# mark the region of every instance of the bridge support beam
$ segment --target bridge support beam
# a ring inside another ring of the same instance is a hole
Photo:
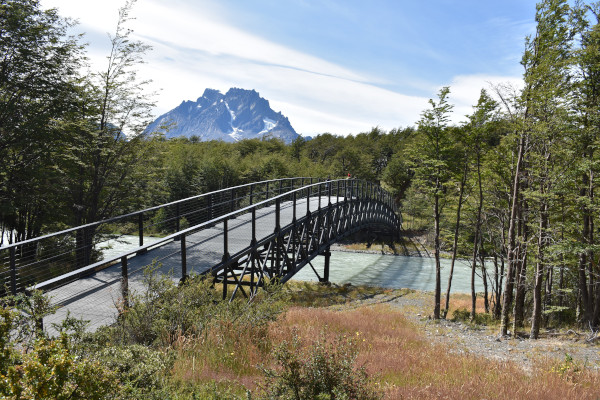
[[[328,247],[327,250],[321,254],[325,257],[324,263],[324,267],[323,276],[319,277],[319,281],[323,283],[329,283],[330,260],[331,254],[331,253]]]

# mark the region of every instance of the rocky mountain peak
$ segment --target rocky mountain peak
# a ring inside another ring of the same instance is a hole
[[[190,137],[197,136],[203,141],[220,140],[231,142],[246,139],[269,137],[281,138],[285,143],[290,143],[299,136],[292,127],[288,119],[279,112],[272,110],[267,99],[262,98],[256,90],[248,90],[237,88],[231,88],[224,94],[217,90],[211,89],[206,89],[201,97],[196,102],[190,101],[184,101],[176,108],[160,116],[148,127],[146,131],[157,131],[162,126],[168,126],[172,128],[165,133],[167,138],[182,136]]]

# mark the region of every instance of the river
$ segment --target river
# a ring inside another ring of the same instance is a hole
[[[337,284],[369,285],[390,288],[408,288],[418,290],[433,291],[435,287],[435,263],[433,258],[400,256],[336,251],[332,251],[330,262],[330,281]],[[471,271],[470,265],[464,260],[456,260],[452,288],[452,293],[470,293]],[[101,244],[103,248],[110,244],[110,248],[103,251],[104,258],[115,257],[127,251],[137,248],[138,236],[127,236],[116,241],[112,240]],[[294,280],[315,281],[319,280],[308,264],[294,276]],[[450,260],[441,259],[442,271],[442,291],[445,291],[450,267]],[[324,257],[319,256],[311,262],[321,275],[323,270]],[[476,279],[476,291],[483,291],[483,285],[480,276],[480,269],[478,269]],[[160,238],[144,237],[144,244],[152,244]]]
[[[435,290],[435,259],[426,257],[415,257],[332,251],[330,262],[330,281],[339,284],[368,285],[389,288],[405,288],[429,291]],[[457,260],[455,264],[452,286],[452,293],[471,293],[471,271],[470,264],[464,260]],[[306,266],[293,277],[297,280],[317,281],[318,279],[310,266]],[[446,289],[450,266],[450,260],[441,259],[442,292]],[[322,275],[324,258],[319,256],[312,263],[318,273]],[[479,269],[476,276],[476,291],[484,291]]]

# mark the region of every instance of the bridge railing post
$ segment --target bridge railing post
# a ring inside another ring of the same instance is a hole
[[[228,248],[228,218],[224,218],[226,219],[223,219],[223,260],[227,259],[229,255]]]
[[[275,232],[279,232],[281,227],[280,223],[281,205],[281,200],[280,198],[276,198],[276,204],[275,202],[276,208],[276,215],[275,228]]]
[[[139,247],[142,247],[144,244],[144,225],[143,217],[144,219],[143,213],[139,213],[138,218],[138,227],[139,243]],[[140,254],[143,254],[147,252],[146,248],[141,250],[136,253]]]
[[[187,278],[187,257],[186,240],[186,236],[187,235],[183,234],[179,236],[179,238],[181,245],[181,282],[184,282]]]
[[[310,202],[311,188],[309,187],[307,188],[306,189],[306,210],[307,216],[310,212]],[[311,180],[312,182],[312,177]]]
[[[228,263],[229,258],[228,245],[228,218],[223,219],[223,254],[222,261],[225,265],[223,269],[222,286],[223,284],[223,298],[224,300],[227,296],[228,275],[229,267]]]
[[[297,212],[296,210],[297,196],[296,192],[292,192],[293,213],[292,214],[292,231],[291,235],[292,249],[292,259],[295,266],[296,258],[296,236]]]
[[[212,219],[212,197],[209,193],[206,197],[206,221],[208,221]]]
[[[269,197],[269,181],[267,181],[266,184],[266,191],[265,199],[266,201]]]
[[[231,189],[230,198],[230,212],[233,212],[235,209],[235,189]]]
[[[17,293],[17,285],[16,262],[16,250],[15,246],[11,247],[10,246],[9,253],[10,277],[10,281],[11,293],[14,295],[18,294]]]
[[[178,203],[176,204],[175,217],[175,226],[176,232],[179,232],[180,230],[180,208],[180,203]]]
[[[278,196],[275,203],[276,210],[275,233],[276,235],[275,268],[276,273],[280,276],[282,275],[282,265],[283,265],[281,261],[282,257],[282,253],[281,246],[282,248],[281,225],[281,200]]]
[[[139,247],[142,247],[144,243],[144,234],[143,217],[143,213],[139,213],[138,218],[138,227],[139,243]]]
[[[127,256],[123,256],[121,259],[121,292],[123,303],[122,302],[123,309],[129,308],[129,299],[128,276],[128,263]]]
[[[318,209],[320,212],[321,208],[321,186],[323,185],[319,184],[318,187],[318,192],[317,190],[318,196]]]
[[[292,192],[293,213],[293,215],[292,222],[295,223],[296,222],[297,212],[297,194],[296,192]]]
[[[251,211],[251,233],[252,237],[251,240],[252,244],[255,244],[256,242],[256,207],[253,207]]]

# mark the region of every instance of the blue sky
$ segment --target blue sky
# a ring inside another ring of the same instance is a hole
[[[460,122],[477,100],[480,89],[499,82],[519,85],[522,72],[520,62],[525,36],[534,30],[535,1],[531,0],[395,0],[217,0],[138,0],[131,14],[137,19],[130,24],[137,37],[154,47],[140,71],[142,76],[153,80],[153,88],[160,91],[155,112],[159,115],[177,106],[184,100],[196,100],[207,87],[225,91],[232,87],[254,89],[271,102],[272,108],[285,114],[299,133],[309,135],[327,132],[342,135],[366,131],[375,125],[387,130],[416,124],[429,98],[435,97],[441,86],[451,86],[450,101],[455,104],[453,121]],[[114,31],[121,0],[42,0],[42,7],[57,7],[61,14],[79,20],[78,31],[85,32],[91,61],[96,68],[102,68],[108,45],[107,33]]]

